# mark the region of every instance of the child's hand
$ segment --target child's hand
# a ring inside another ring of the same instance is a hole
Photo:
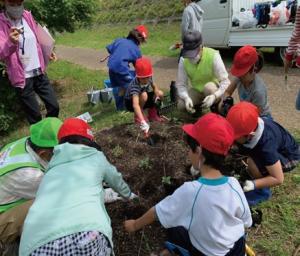
[[[150,127],[148,123],[144,120],[143,121],[142,120],[140,124],[140,128],[146,135],[149,131]]]
[[[136,220],[126,220],[128,221],[124,221],[124,227],[127,232],[132,233],[136,231]]]

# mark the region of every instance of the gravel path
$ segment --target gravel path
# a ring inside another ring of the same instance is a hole
[[[295,102],[298,91],[300,88],[300,69],[291,69],[288,79],[287,84],[285,84],[283,72],[283,68],[275,65],[271,62],[267,62],[260,74],[267,85],[269,101],[271,106],[274,119],[280,123],[291,131],[300,130],[300,111],[295,111]],[[57,54],[60,59],[63,59],[73,63],[81,65],[89,69],[96,70],[102,70],[107,72],[106,62],[102,63],[99,62],[100,58],[106,57],[106,52],[92,49],[65,47],[67,46],[57,46]],[[168,57],[150,57],[151,60],[154,67],[154,79],[158,86],[162,88],[168,88],[171,80],[176,80],[177,70],[177,59]],[[229,69],[232,57],[232,55],[225,53],[223,58],[227,68]]]

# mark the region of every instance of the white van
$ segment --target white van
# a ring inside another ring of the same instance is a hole
[[[294,25],[292,24],[288,24],[281,26],[267,26],[267,28],[259,28],[255,27],[246,29],[240,29],[242,28],[232,26],[232,16],[243,8],[245,10],[251,10],[254,6],[255,3],[264,2],[269,2],[265,0],[202,0],[199,2],[204,12],[203,37],[205,45],[216,48],[222,48],[239,47],[248,44],[258,47],[274,47],[278,57],[282,58],[292,33]]]

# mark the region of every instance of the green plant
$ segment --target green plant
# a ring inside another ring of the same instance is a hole
[[[122,148],[122,147],[119,146],[121,145],[119,145],[115,146],[112,150],[112,152],[113,156],[117,158],[121,156],[124,152]]]
[[[163,176],[162,179],[162,184],[166,184],[171,185],[171,176]]]
[[[145,158],[141,160],[140,160],[139,164],[139,168],[143,169],[148,170],[152,168],[149,157],[147,157]]]
[[[96,13],[98,1],[94,0],[63,0],[65,1],[57,0],[33,0],[25,2],[27,9],[31,10],[36,20],[41,23],[46,24],[50,30],[55,31],[61,32],[65,31],[74,32],[77,27],[82,26],[88,25],[92,22],[94,13]]]

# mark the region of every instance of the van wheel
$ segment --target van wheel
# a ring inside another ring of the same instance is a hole
[[[278,64],[282,65],[284,64],[285,54],[287,47],[276,47],[274,53],[275,56],[274,56],[277,63],[280,63]]]

